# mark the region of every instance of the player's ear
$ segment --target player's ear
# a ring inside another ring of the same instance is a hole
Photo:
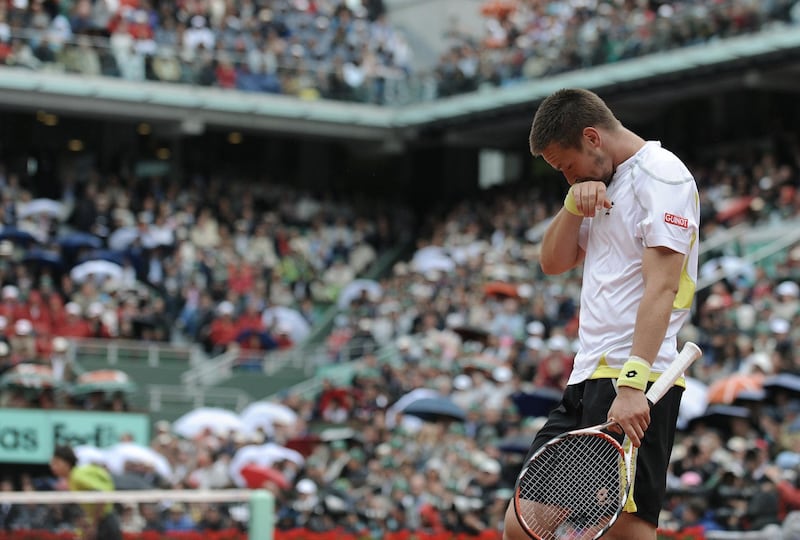
[[[601,140],[601,136],[599,131],[595,127],[588,126],[583,129],[583,136],[587,144],[592,147],[596,148],[600,146]]]

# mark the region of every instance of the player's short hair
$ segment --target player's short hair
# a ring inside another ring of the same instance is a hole
[[[77,457],[72,448],[69,446],[61,445],[63,446],[58,446],[54,449],[53,456],[58,458],[68,463],[71,468],[77,464]]]
[[[547,97],[538,107],[531,128],[529,140],[531,153],[535,156],[539,156],[545,148],[555,143],[565,148],[581,149],[583,130],[587,127],[597,127],[613,129],[622,125],[607,105],[598,95],[588,90],[572,88],[559,90]]]

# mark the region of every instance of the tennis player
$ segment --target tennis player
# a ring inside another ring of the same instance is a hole
[[[540,264],[546,275],[560,274],[583,264],[578,352],[562,400],[532,442],[529,456],[544,443],[563,432],[614,420],[638,449],[632,496],[623,512],[606,537],[624,540],[654,540],[666,486],[666,471],[673,443],[682,388],[676,384],[651,411],[644,395],[647,387],[677,354],[677,333],[687,319],[694,296],[698,261],[699,197],[695,181],[682,161],[655,141],[647,141],[622,125],[600,97],[584,89],[563,89],[545,99],[536,112],[530,135],[530,151],[564,174],[570,187],[563,206],[546,230],[541,247]],[[506,513],[504,532],[505,540],[527,539],[516,518],[512,501]]]

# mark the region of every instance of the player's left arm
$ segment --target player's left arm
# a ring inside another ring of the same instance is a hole
[[[652,364],[657,356],[664,339],[669,323],[684,261],[686,255],[665,247],[649,247],[644,249],[642,260],[642,271],[644,283],[644,293],[637,311],[631,355],[636,356]],[[608,417],[614,419],[631,440],[634,445],[638,447],[650,422],[650,408],[643,391],[620,385],[618,389],[618,395],[609,411]]]

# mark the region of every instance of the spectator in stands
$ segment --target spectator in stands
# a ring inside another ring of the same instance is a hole
[[[105,468],[94,464],[78,465],[76,455],[70,446],[58,446],[54,451],[50,466],[55,476],[63,482],[63,489],[68,489],[74,491],[114,491],[114,484],[110,474]],[[89,540],[121,540],[122,536],[118,517],[115,512],[114,505],[110,503],[104,504],[93,503],[82,505],[83,513],[81,525],[83,536]]]
[[[168,508],[166,516],[162,522],[163,530],[165,533],[176,532],[184,532],[196,530],[196,525],[194,521],[187,511],[187,509],[183,503],[179,502],[173,502]]]

